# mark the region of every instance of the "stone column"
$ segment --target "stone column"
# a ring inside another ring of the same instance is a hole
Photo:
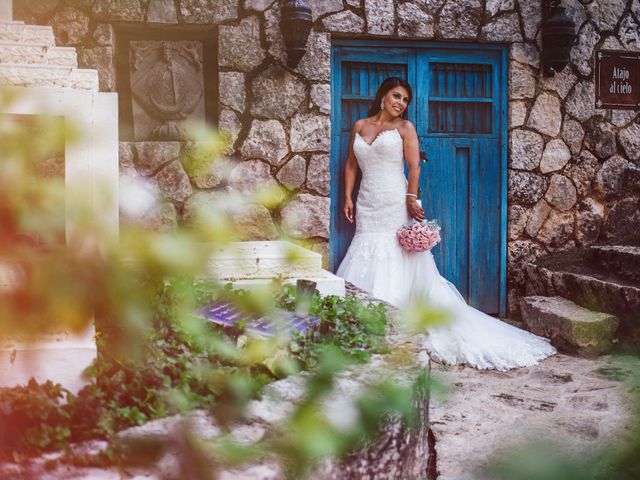
[[[12,8],[13,0],[0,0],[0,21],[12,21],[13,19],[12,12]]]

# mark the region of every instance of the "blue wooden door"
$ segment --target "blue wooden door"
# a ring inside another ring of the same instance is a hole
[[[443,242],[433,250],[440,273],[455,285],[470,304],[486,312],[503,314],[505,305],[506,200],[505,129],[505,57],[501,48],[445,47],[435,44],[425,44],[400,48],[373,48],[360,41],[358,45],[335,46],[333,58],[332,231],[330,246],[332,268],[337,268],[353,235],[352,226],[344,220],[341,211],[344,201],[343,171],[350,128],[354,121],[365,116],[367,107],[381,80],[392,74],[406,78],[414,89],[414,100],[409,115],[418,130],[421,151],[425,152],[429,161],[422,166],[420,186],[427,217],[437,219],[443,227]]]

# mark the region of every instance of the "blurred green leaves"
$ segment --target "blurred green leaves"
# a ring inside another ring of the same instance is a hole
[[[117,431],[167,415],[206,407],[223,430],[243,421],[245,409],[268,382],[309,368],[304,393],[291,415],[266,438],[253,445],[242,445],[225,436],[209,445],[190,433],[188,422],[173,440],[180,445],[181,467],[193,474],[190,478],[209,478],[216,469],[269,455],[288,467],[291,478],[300,478],[321,459],[342,455],[373,438],[388,415],[397,415],[409,424],[415,424],[414,388],[381,380],[352,401],[349,422],[336,422],[324,404],[334,392],[336,378],[350,366],[385,350],[386,311],[382,305],[368,305],[353,297],[313,296],[310,314],[320,316],[319,327],[291,337],[284,332],[269,339],[251,338],[240,326],[233,332],[215,330],[193,311],[216,298],[230,298],[241,312],[277,317],[276,307],[294,309],[294,294],[274,284],[246,292],[232,292],[213,279],[209,261],[219,247],[238,238],[232,214],[239,209],[258,204],[273,210],[288,197],[281,188],[260,188],[250,194],[224,197],[220,204],[195,205],[190,218],[173,232],[149,231],[133,222],[121,222],[119,239],[109,235],[103,212],[95,211],[95,195],[115,193],[103,185],[93,190],[65,185],[63,147],[79,137],[72,127],[56,118],[36,117],[29,119],[0,118],[0,139],[3,148],[0,166],[0,269],[10,281],[0,286],[0,339],[38,340],[44,332],[81,331],[95,321],[99,357],[87,373],[92,381],[75,396],[56,385],[31,383],[28,387],[0,392],[0,419],[3,426],[2,451],[30,455],[90,438],[112,438]],[[218,159],[226,149],[225,139],[210,129],[197,127],[183,163],[191,178],[225,174],[224,162]],[[140,462],[155,462],[157,445],[136,460]],[[0,103],[14,100],[0,95]]]

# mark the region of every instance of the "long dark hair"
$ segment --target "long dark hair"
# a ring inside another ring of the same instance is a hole
[[[398,77],[391,76],[387,78],[382,82],[377,91],[374,99],[368,110],[367,115],[368,117],[372,117],[379,113],[381,109],[380,107],[383,97],[392,89],[401,86],[407,90],[410,104],[412,97],[412,89],[408,82]],[[406,108],[402,115],[403,120],[407,118],[407,110]]]

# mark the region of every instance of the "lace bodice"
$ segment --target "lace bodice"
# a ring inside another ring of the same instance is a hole
[[[385,232],[394,233],[403,224],[409,220],[405,202],[407,187],[407,181],[404,174],[403,155],[403,139],[397,129],[381,131],[370,145],[357,132],[353,144],[353,150],[362,174],[362,179],[356,203],[356,234]]]

